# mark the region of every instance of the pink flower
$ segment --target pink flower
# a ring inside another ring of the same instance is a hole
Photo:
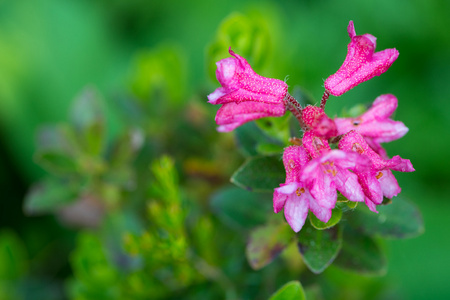
[[[356,118],[335,118],[335,123],[337,127],[338,134],[342,135],[352,130],[356,131],[362,135],[370,146],[374,150],[383,157],[388,158],[380,143],[393,141],[402,137],[408,132],[408,128],[401,121],[394,121],[389,118],[396,109],[397,107],[397,99],[394,95],[386,94],[376,98],[371,108],[367,112]]]
[[[327,222],[331,217],[331,210],[334,206],[334,203],[330,203],[326,206],[321,206],[312,196],[309,191],[300,179],[301,170],[310,159],[305,149],[301,146],[291,146],[284,149],[283,160],[286,172],[286,182],[274,190],[274,210],[276,214],[284,208],[284,213],[287,221],[293,230],[296,232],[300,231],[304,224],[309,210],[313,212],[320,221]]]
[[[224,105],[216,116],[216,121],[220,126],[218,131],[230,131],[246,122],[248,122],[259,118],[273,116],[281,116],[285,114],[286,110],[286,106],[284,102],[288,87],[286,83],[281,80],[263,77],[254,72],[251,67],[245,59],[234,53],[230,48],[229,52],[233,57],[223,59],[217,63],[216,77],[222,86],[218,88],[212,93],[208,95],[208,102],[212,104],[222,104]],[[233,110],[239,115],[230,119]]]
[[[301,180],[305,183],[311,194],[321,206],[327,206],[334,205],[337,199],[337,190],[341,192],[348,200],[353,201],[361,202],[365,199],[364,194],[357,177],[353,172],[363,172],[370,169],[371,163],[369,159],[358,154],[349,151],[331,150],[326,140],[313,136],[313,132],[306,132],[303,138],[303,144],[313,158],[303,169],[301,176]]]
[[[368,33],[360,36],[356,36],[353,21],[350,21],[347,29],[351,40],[348,46],[348,52],[345,60],[343,64],[336,73],[327,78],[325,82],[325,89],[335,96],[339,96],[361,83],[370,79],[375,76],[379,76],[387,70],[397,58],[399,53],[395,48],[389,49],[374,53],[376,46],[376,38]]]
[[[312,131],[315,136],[322,137],[327,139],[337,135],[337,131],[336,126],[333,120],[332,120],[327,116],[322,108],[315,106],[308,105],[303,109],[302,114],[302,119],[307,129]]]
[[[355,170],[355,172],[366,196],[365,202],[370,209],[376,212],[376,205],[382,204],[383,196],[391,198],[397,195],[401,190],[391,170],[405,172],[410,172],[415,171],[410,161],[411,160],[403,159],[399,156],[395,156],[391,159],[385,160],[371,148],[366,142],[362,135],[354,131],[350,131],[343,137],[339,143],[339,149],[347,151],[354,151],[371,160],[372,166],[369,170],[363,171],[359,170]]]

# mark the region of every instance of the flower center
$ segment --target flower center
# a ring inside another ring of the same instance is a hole
[[[377,179],[380,179],[383,175],[383,173],[382,172],[378,172],[378,174],[376,176]]]
[[[329,162],[330,161],[327,161],[323,163],[322,164],[324,168],[323,170],[324,174],[331,174],[334,178],[338,172],[335,166],[333,161]]]
[[[305,192],[305,190],[302,186],[302,188],[298,188],[296,191],[296,195],[299,196]]]

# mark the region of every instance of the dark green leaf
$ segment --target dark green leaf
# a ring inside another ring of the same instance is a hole
[[[55,174],[74,174],[78,173],[78,165],[76,159],[72,156],[68,154],[61,151],[47,149],[49,150],[44,150],[38,151],[35,155],[35,161],[44,168],[48,171]]]
[[[298,247],[305,263],[312,272],[316,274],[320,273],[326,269],[331,264],[338,254],[342,244],[342,231],[338,225],[331,228],[323,230],[318,230],[312,227],[307,221],[299,233],[298,238]]]
[[[78,195],[78,186],[63,182],[49,179],[32,186],[25,198],[24,209],[25,213],[30,214],[30,215],[51,212],[76,200]]]
[[[316,228],[317,229],[321,230],[333,227],[334,226],[341,220],[342,215],[342,211],[340,208],[336,207],[336,208],[332,210],[332,215],[329,221],[325,223],[325,222],[320,221],[313,213],[309,213],[309,218],[312,226]]]
[[[303,288],[300,282],[298,281],[292,281],[287,283],[272,295],[269,300],[305,300],[305,294],[303,290]]]
[[[231,182],[242,188],[252,191],[259,192],[273,192],[273,188],[279,187],[280,184],[285,182],[285,170],[281,158],[281,154],[276,156],[266,156],[249,158],[231,177]]]
[[[371,237],[363,235],[347,226],[344,231],[343,242],[342,248],[334,263],[337,266],[341,268],[359,273],[371,275],[383,275],[386,271],[387,264],[386,259],[379,246]]]
[[[15,233],[11,231],[2,231],[0,234],[0,282],[9,280],[10,281],[19,279],[23,276],[26,271],[27,267],[27,259],[26,250],[24,246]]]
[[[235,129],[235,137],[239,148],[245,156],[254,156],[258,154],[257,148],[261,144],[269,144],[271,145],[278,142],[268,136],[253,122],[249,122]],[[278,148],[283,146],[279,143]]]
[[[270,223],[264,226],[256,228],[251,232],[249,241],[246,248],[246,255],[250,265],[253,269],[257,270],[262,268],[268,264],[281,253],[280,252],[286,248],[294,236],[294,233],[287,223],[283,222],[278,224],[274,223]]]
[[[251,228],[265,223],[272,210],[272,194],[250,192],[234,187],[230,187],[228,188],[224,188],[213,195],[211,201],[211,206],[213,210],[223,222],[233,227],[242,228]]]
[[[420,211],[412,204],[405,200],[397,197],[398,198],[393,199],[393,203],[388,205],[381,205],[377,207],[378,214],[371,211],[365,206],[361,205],[348,217],[349,224],[353,227],[369,235],[378,235],[385,238],[392,238],[397,239],[414,237],[423,233],[424,230],[423,221]]]

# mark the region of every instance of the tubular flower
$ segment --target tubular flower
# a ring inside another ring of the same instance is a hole
[[[331,150],[326,140],[315,137],[307,131],[303,139],[303,144],[313,158],[303,169],[301,176],[301,180],[305,183],[311,194],[321,206],[334,205],[337,199],[337,194],[336,190],[340,191],[349,201],[364,202],[364,194],[357,177],[353,172],[363,172],[370,169],[371,163],[369,159],[358,154],[349,151]]]
[[[351,131],[343,137],[339,143],[339,149],[347,151],[353,151],[358,153],[362,156],[369,158],[372,163],[372,167],[368,170],[363,171],[359,170],[354,170],[362,187],[365,195],[365,203],[371,210],[376,212],[376,206],[382,203],[384,197],[391,198],[397,195],[401,190],[391,170],[403,172],[410,172],[415,171],[409,159],[403,159],[398,155],[389,160],[384,159],[378,154],[368,145],[363,136],[355,131]]]
[[[320,221],[327,222],[331,217],[331,210],[334,206],[334,203],[329,203],[325,206],[321,206],[312,196],[307,188],[300,179],[301,169],[307,164],[310,159],[305,149],[301,146],[291,146],[284,149],[283,160],[286,172],[286,182],[275,189],[273,201],[275,214],[279,212],[284,208],[284,212],[287,222],[295,232],[300,231],[304,224],[309,210],[313,212]]]
[[[208,102],[212,104],[223,104],[220,113],[217,114],[216,119],[217,124],[220,125],[219,131],[230,131],[246,122],[264,117],[285,115],[286,110],[286,106],[284,102],[288,87],[285,82],[277,79],[268,78],[261,76],[254,72],[251,67],[245,59],[234,53],[230,48],[229,52],[233,57],[223,59],[216,63],[217,65],[216,76],[221,86],[212,93],[208,95]],[[238,116],[235,118],[231,118],[232,111],[237,111]]]
[[[375,76],[378,76],[387,71],[392,64],[397,58],[399,53],[395,48],[382,50],[384,51],[374,52],[376,47],[376,38],[370,34],[366,34],[357,36],[355,32],[353,21],[350,21],[347,30],[352,41],[348,45],[348,51],[345,61],[336,73],[327,78],[324,84],[327,91],[335,96],[339,96],[361,83],[370,79]]]
[[[360,116],[355,118],[335,118],[335,123],[337,127],[338,134],[342,135],[352,130],[356,131],[362,135],[370,146],[374,150],[383,157],[388,158],[380,143],[393,141],[402,137],[408,132],[408,128],[401,121],[394,121],[389,118],[397,108],[397,99],[394,95],[386,94],[376,98],[369,110]]]

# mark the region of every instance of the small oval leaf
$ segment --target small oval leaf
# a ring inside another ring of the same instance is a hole
[[[285,170],[279,154],[275,156],[259,156],[250,158],[231,176],[231,182],[244,189],[256,192],[273,192],[274,188],[278,187],[280,184],[285,182]]]
[[[338,224],[341,219],[342,215],[342,211],[340,208],[336,207],[336,208],[332,210],[332,215],[329,221],[325,223],[325,222],[320,221],[313,213],[309,213],[309,218],[312,226],[317,229],[322,230],[330,228]]]
[[[212,196],[211,203],[212,210],[215,212],[222,221],[232,227],[240,229],[250,228],[264,224],[272,212],[272,195],[264,193],[254,193],[246,191],[236,187],[227,187],[217,192]]]
[[[298,281],[292,281],[287,283],[278,290],[271,296],[269,300],[305,300],[305,294],[302,286],[300,282]]]
[[[363,274],[372,275],[381,275],[385,274],[387,267],[386,259],[379,246],[371,237],[363,235],[347,226],[344,231],[342,248],[338,256],[333,264],[343,269],[352,271]]]
[[[246,248],[246,255],[250,265],[253,269],[258,270],[262,268],[268,264],[281,253],[281,251],[285,249],[294,237],[294,233],[287,223],[284,222],[279,224],[270,223],[264,226],[257,228],[251,232],[249,241]]]
[[[305,263],[312,272],[316,274],[320,273],[326,269],[331,264],[338,254],[342,244],[342,232],[339,225],[331,228],[323,230],[317,230],[308,223],[305,223],[305,225],[300,232],[298,236],[298,247]]]
[[[412,204],[401,198],[395,198],[391,204],[385,205],[381,205],[377,207],[379,213],[377,214],[371,211],[365,206],[359,206],[348,218],[349,223],[352,227],[369,235],[377,235],[386,238],[398,239],[414,237],[423,233],[424,229],[423,220],[420,211]]]

